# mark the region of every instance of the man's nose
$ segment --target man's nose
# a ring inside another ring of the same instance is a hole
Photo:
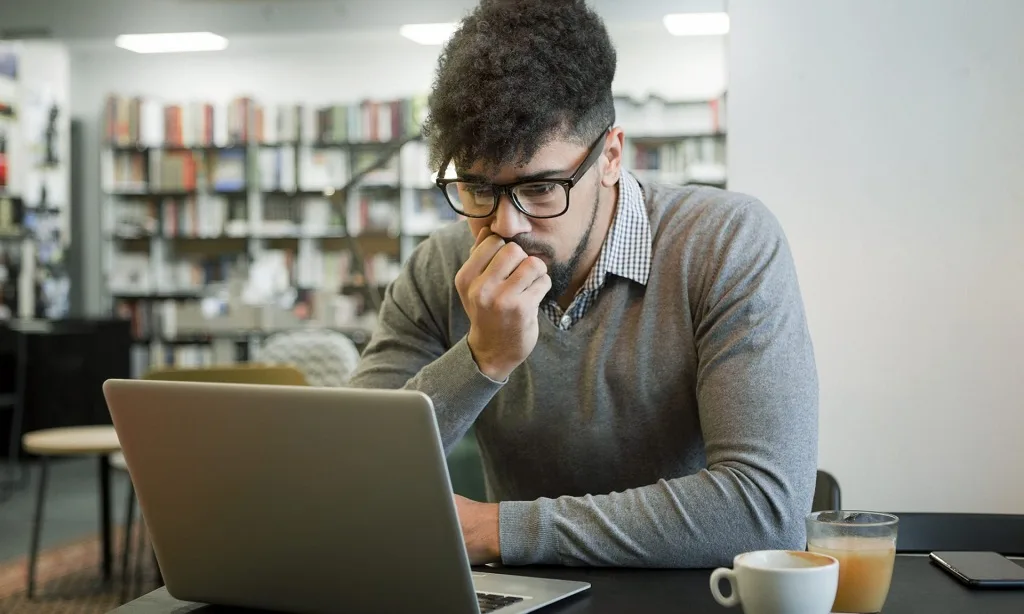
[[[492,217],[490,224],[490,228],[492,232],[507,239],[531,230],[529,218],[518,209],[512,201],[509,194],[503,193],[500,197],[497,208]]]

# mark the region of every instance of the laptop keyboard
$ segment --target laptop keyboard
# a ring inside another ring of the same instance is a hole
[[[523,597],[501,595],[478,592],[476,593],[481,614],[486,614],[515,603],[523,601]]]

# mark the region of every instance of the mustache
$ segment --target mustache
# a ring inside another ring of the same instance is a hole
[[[511,242],[515,243],[521,247],[527,254],[535,256],[545,256],[550,259],[554,260],[554,250],[549,245],[535,241],[527,237],[518,235],[511,238],[505,239],[506,243]]]

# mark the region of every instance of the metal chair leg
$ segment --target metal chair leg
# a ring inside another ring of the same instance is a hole
[[[135,557],[135,562],[133,575],[133,583],[132,587],[136,594],[139,594],[143,585],[145,575],[144,571],[143,562],[145,558],[145,537],[147,530],[145,519],[140,508],[139,519],[139,525],[135,537],[136,545],[134,549]]]
[[[124,528],[122,543],[122,559],[121,564],[122,602],[127,601],[129,585],[128,571],[131,555],[133,539],[132,541],[134,521],[135,495],[133,484],[129,478]]]
[[[164,582],[158,559],[155,553],[155,549],[152,549],[152,558],[153,563],[155,571],[155,576],[156,588],[161,588],[164,584]],[[152,542],[150,547],[152,548]]]
[[[35,593],[36,569],[41,533],[43,513],[49,470],[49,458],[45,456],[40,456],[40,473],[30,546],[27,595],[30,600],[34,599]]]

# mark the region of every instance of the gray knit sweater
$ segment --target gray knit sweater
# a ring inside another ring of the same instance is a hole
[[[654,567],[708,567],[729,563],[735,554],[757,548],[804,548],[804,515],[810,511],[817,462],[818,388],[813,353],[794,266],[784,234],[766,206],[748,196],[710,188],[644,185],[653,239],[653,258],[647,286],[611,275],[582,321],[563,332],[541,316],[539,340],[531,356],[503,383],[495,383],[479,371],[465,342],[470,325],[452,281],[474,242],[466,224],[457,222],[420,244],[387,292],[375,333],[351,386],[418,389],[432,398],[446,452],[475,424],[490,500],[500,502],[500,545],[503,563]]]

